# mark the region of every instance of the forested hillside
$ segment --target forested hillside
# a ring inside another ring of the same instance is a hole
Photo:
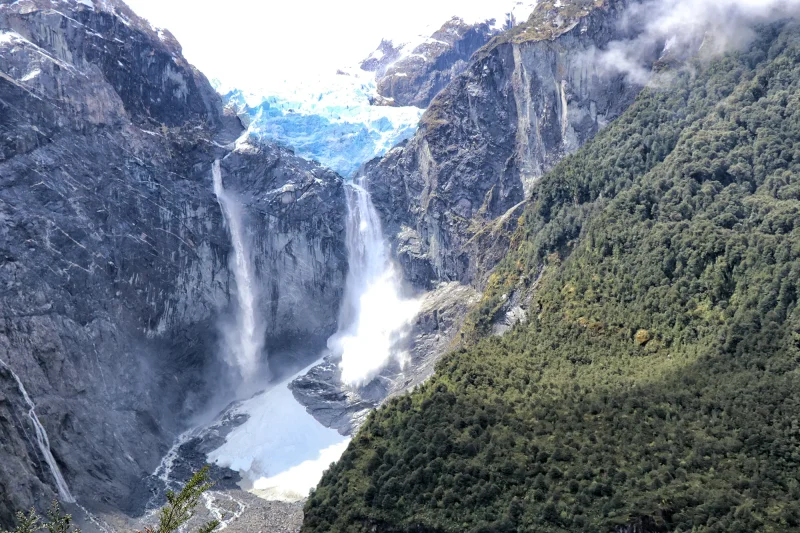
[[[800,526],[800,316],[797,304],[800,282],[800,31],[795,25],[766,27],[747,50],[678,67],[663,82],[643,92],[627,112],[575,155],[567,158],[536,185],[506,258],[492,277],[482,305],[473,313],[465,330],[470,345],[443,358],[429,383],[375,411],[307,503],[304,531],[457,532],[573,531],[710,532],[796,531]],[[528,322],[502,337],[488,337],[493,320],[511,291],[532,291]]]

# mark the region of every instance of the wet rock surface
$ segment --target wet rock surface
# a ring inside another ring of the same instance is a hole
[[[338,176],[275,146],[236,142],[244,129],[236,117],[225,115],[219,98],[203,76],[183,59],[179,45],[168,33],[155,30],[119,2],[0,1],[0,357],[18,374],[36,405],[38,417],[49,435],[52,452],[75,497],[90,510],[138,512],[140,481],[154,470],[190,414],[202,408],[213,390],[224,387],[227,370],[217,357],[217,318],[227,314],[236,286],[228,265],[231,249],[222,214],[212,189],[210,168],[215,159],[221,159],[226,188],[242,197],[259,279],[270,281],[260,303],[271,333],[268,348],[318,344],[334,330],[346,269],[343,184]],[[10,525],[13,510],[47,506],[55,495],[52,476],[37,449],[16,382],[0,370],[0,525]],[[296,301],[311,302],[300,309]]]
[[[341,435],[350,435],[363,421],[370,411],[378,405],[387,392],[378,379],[374,380],[375,386],[367,386],[364,391],[352,389],[344,385],[341,380],[341,372],[338,367],[339,359],[330,355],[325,358],[324,362],[316,366],[304,375],[291,382],[290,387],[296,400],[303,405],[323,425],[337,430]]]

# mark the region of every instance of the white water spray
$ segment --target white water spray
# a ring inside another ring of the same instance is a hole
[[[0,364],[11,373],[16,382],[18,388],[29,408],[28,415],[35,429],[37,444],[55,480],[57,490],[60,500],[64,503],[75,503],[76,501],[70,492],[68,486],[52,453],[48,437],[44,428],[39,421],[35,411],[35,406],[27,392],[21,380],[6,362],[0,359]]]
[[[340,365],[343,383],[354,386],[361,386],[373,379],[393,359],[403,365],[407,356],[400,345],[419,309],[420,301],[402,297],[399,271],[391,260],[388,245],[384,239],[380,221],[369,194],[361,185],[353,183],[347,185],[347,198],[348,216],[346,224],[349,265],[344,302],[340,318],[339,330],[328,342],[330,349],[342,357]]]
[[[213,164],[213,179],[214,191],[223,212],[229,231],[234,252],[231,263],[237,287],[237,315],[235,328],[222,328],[227,349],[226,360],[240,371],[242,379],[246,382],[255,375],[258,369],[264,342],[265,327],[260,319],[257,307],[258,290],[250,255],[247,248],[240,207],[236,199],[226,192],[223,186],[219,159]]]

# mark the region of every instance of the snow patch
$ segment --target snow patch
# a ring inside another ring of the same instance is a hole
[[[321,361],[317,362],[270,389],[241,404],[234,412],[248,415],[248,420],[229,434],[224,445],[209,454],[208,461],[240,472],[243,478],[242,487],[265,499],[289,501],[297,501],[308,496],[309,491],[318,483],[325,469],[340,457],[350,440],[334,430],[324,427],[297,402],[288,386],[291,381],[304,374]]]
[[[28,73],[20,79],[20,81],[25,82],[29,81],[35,78],[41,74],[41,70],[37,68]]]
[[[349,439],[320,450],[318,458],[305,461],[277,475],[267,478],[261,478],[256,481],[251,492],[264,499],[284,501],[298,501],[308,496],[310,490],[319,480],[322,474],[331,464],[339,459],[346,449],[349,443]],[[310,480],[316,480],[315,482],[310,484]]]
[[[0,31],[0,45],[6,44],[25,39],[22,36],[15,32],[11,31]]]

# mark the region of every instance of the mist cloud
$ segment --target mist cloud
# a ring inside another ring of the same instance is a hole
[[[590,50],[588,59],[602,71],[611,74],[625,74],[629,81],[642,85],[651,81],[652,74],[650,62],[654,56],[668,56],[681,59],[699,52],[706,56],[715,55],[746,46],[755,37],[755,26],[800,15],[800,0],[646,0],[629,7],[620,24],[629,29],[643,28],[636,37],[628,40],[612,42],[602,50]]]

